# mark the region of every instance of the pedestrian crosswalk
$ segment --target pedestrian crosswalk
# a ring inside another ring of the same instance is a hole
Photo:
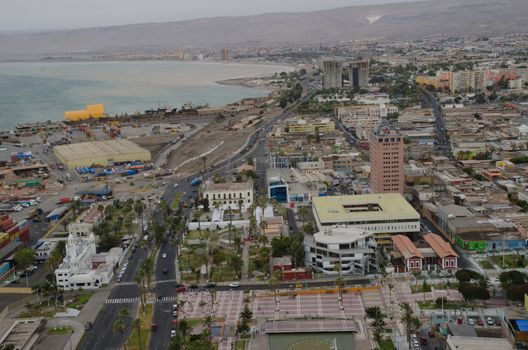
[[[106,299],[105,304],[127,304],[136,303],[140,302],[139,297],[133,297],[129,298],[112,298]],[[173,303],[178,301],[178,297],[176,296],[168,296],[164,297],[158,298],[154,300],[147,300],[147,304],[158,303]]]
[[[136,303],[140,300],[139,299],[138,297],[134,297],[130,298],[119,298],[107,299],[105,302],[105,304],[123,304]]]

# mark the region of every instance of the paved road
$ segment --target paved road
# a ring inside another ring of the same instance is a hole
[[[433,94],[426,90],[422,88],[421,90],[423,94],[431,104],[435,118],[435,127],[437,142],[436,148],[445,156],[453,160],[453,157],[451,145],[447,137],[447,131],[445,128],[445,124],[442,109],[440,105]]]
[[[130,327],[122,334],[112,332],[113,324],[120,309],[127,308],[131,316],[128,324],[129,327],[136,313],[138,302],[124,305],[120,304],[104,304],[93,324],[93,329],[86,332],[77,349],[81,350],[106,349],[120,349],[129,336],[131,330]],[[144,249],[138,249],[131,257],[128,268],[123,276],[122,282],[132,282],[137,272],[140,265],[145,257],[145,253]],[[139,296],[139,289],[134,283],[129,285],[116,285],[110,294],[109,298],[133,298]]]

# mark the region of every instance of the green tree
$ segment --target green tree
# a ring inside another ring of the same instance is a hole
[[[418,318],[417,318],[413,315],[413,311],[411,307],[408,303],[405,302],[400,304],[401,314],[401,321],[406,329],[407,339],[409,342],[409,336],[410,332],[418,328],[420,324],[420,322]]]
[[[21,270],[24,270],[29,266],[35,262],[36,258],[35,252],[33,249],[29,248],[22,248],[18,250],[17,250],[14,256],[14,258],[18,268]],[[29,286],[28,277],[26,272],[26,286]]]

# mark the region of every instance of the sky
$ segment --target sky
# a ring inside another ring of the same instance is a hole
[[[272,12],[286,11],[290,12],[320,10],[352,5],[359,5],[401,2],[413,0],[0,0],[0,31],[36,31],[118,25],[136,23],[172,21],[219,16],[227,16],[250,15]]]

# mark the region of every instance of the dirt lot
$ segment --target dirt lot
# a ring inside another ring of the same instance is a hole
[[[187,160],[197,157],[218,146],[212,153],[206,156],[206,165],[209,166],[230,157],[235,152],[242,147],[249,135],[260,127],[263,123],[280,113],[280,109],[276,108],[268,108],[262,116],[262,121],[254,125],[249,126],[237,131],[227,130],[228,126],[232,126],[245,117],[259,114],[260,109],[254,108],[233,117],[226,116],[221,122],[215,121],[210,124],[192,136],[171,155],[167,164],[167,169],[176,169],[177,176],[183,176],[203,170],[203,162],[201,158],[196,159],[180,167],[178,166]]]

